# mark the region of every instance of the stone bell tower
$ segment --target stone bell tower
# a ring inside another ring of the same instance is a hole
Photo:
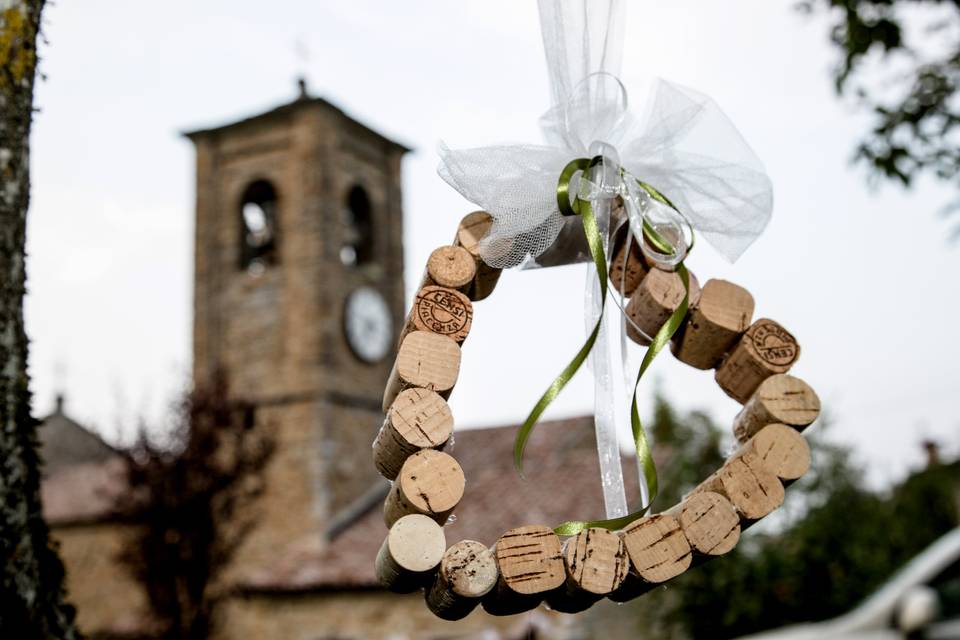
[[[354,120],[324,99],[309,97],[302,82],[298,99],[261,114],[223,126],[186,133],[196,147],[196,198],[193,363],[194,383],[202,385],[218,372],[225,374],[233,395],[255,404],[257,424],[272,433],[277,447],[268,467],[260,520],[241,550],[239,562],[263,562],[281,547],[305,536],[321,536],[332,518],[375,481],[369,446],[382,419],[380,400],[403,315],[401,175],[401,158],[408,149]]]

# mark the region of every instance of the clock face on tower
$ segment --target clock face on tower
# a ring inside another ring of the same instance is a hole
[[[389,308],[381,293],[372,287],[364,286],[353,290],[346,299],[344,318],[344,328],[348,344],[356,356],[365,362],[372,363],[382,360],[389,353],[393,332],[392,322]]]

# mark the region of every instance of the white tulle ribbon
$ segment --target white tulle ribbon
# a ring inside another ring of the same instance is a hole
[[[595,95],[626,94],[615,75],[593,74],[579,84],[577,92],[564,104],[552,107],[541,120],[544,136],[554,145],[512,145],[453,150],[441,145],[439,175],[465,197],[491,214],[495,218],[490,232],[481,244],[481,257],[494,268],[511,268],[538,257],[554,243],[566,221],[556,205],[556,178],[570,159],[589,156],[590,147],[600,142],[616,150],[623,168],[663,193],[683,211],[698,234],[727,259],[733,263],[766,228],[772,208],[772,185],[761,164],[737,130],[712,100],[694,91],[663,80],[656,81],[646,116],[639,119],[626,109],[626,99],[614,97],[605,104],[595,105]],[[589,124],[602,120],[609,127],[602,131]]]
[[[458,150],[441,146],[439,175],[466,198],[491,214],[494,224],[479,248],[484,261],[496,268],[540,266],[550,252],[565,229],[577,232],[575,221],[561,215],[557,203],[557,179],[571,159],[601,155],[605,162],[581,182],[579,196],[600,204],[618,196],[624,199],[635,238],[642,238],[639,224],[664,211],[636,186],[636,178],[650,185],[672,201],[697,233],[729,261],[735,261],[766,227],[772,210],[772,185],[759,160],[733,124],[710,98],[690,89],[662,80],[656,81],[642,116],[630,112],[626,90],[618,79],[625,21],[623,0],[539,0],[540,16],[553,105],[539,120],[545,144],[497,146]],[[596,380],[598,442],[608,518],[624,515],[626,508],[613,413],[604,406],[612,399],[609,325],[601,333],[590,361]],[[589,253],[568,250],[560,262],[589,261]],[[588,295],[586,314],[595,321],[600,302]],[[610,222],[599,214],[600,227]]]

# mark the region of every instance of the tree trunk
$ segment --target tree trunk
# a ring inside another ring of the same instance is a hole
[[[27,369],[27,338],[24,330],[23,313],[26,214],[29,200],[29,137],[33,108],[33,90],[37,59],[36,46],[44,0],[0,0],[0,511],[0,551],[4,564],[0,580],[0,637],[77,639],[73,608],[64,603],[64,568],[49,540],[49,531],[42,517],[40,497],[40,463],[37,451],[36,423],[31,416]]]

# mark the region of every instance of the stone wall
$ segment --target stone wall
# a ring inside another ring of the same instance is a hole
[[[148,619],[148,599],[142,587],[118,561],[118,555],[133,527],[113,522],[61,526],[52,528],[52,537],[60,546],[60,553],[67,571],[66,582],[69,602],[77,607],[77,623],[86,637],[104,636],[137,635],[146,627]]]
[[[313,400],[259,408],[257,414],[258,427],[270,433],[275,442],[275,450],[264,471],[264,492],[254,504],[248,507],[244,516],[257,521],[235,553],[234,561],[225,573],[224,580],[229,584],[239,576],[254,572],[265,566],[287,546],[307,536],[319,536],[326,509],[326,492],[321,482],[321,460],[318,452],[320,439],[319,423],[324,404]]]

